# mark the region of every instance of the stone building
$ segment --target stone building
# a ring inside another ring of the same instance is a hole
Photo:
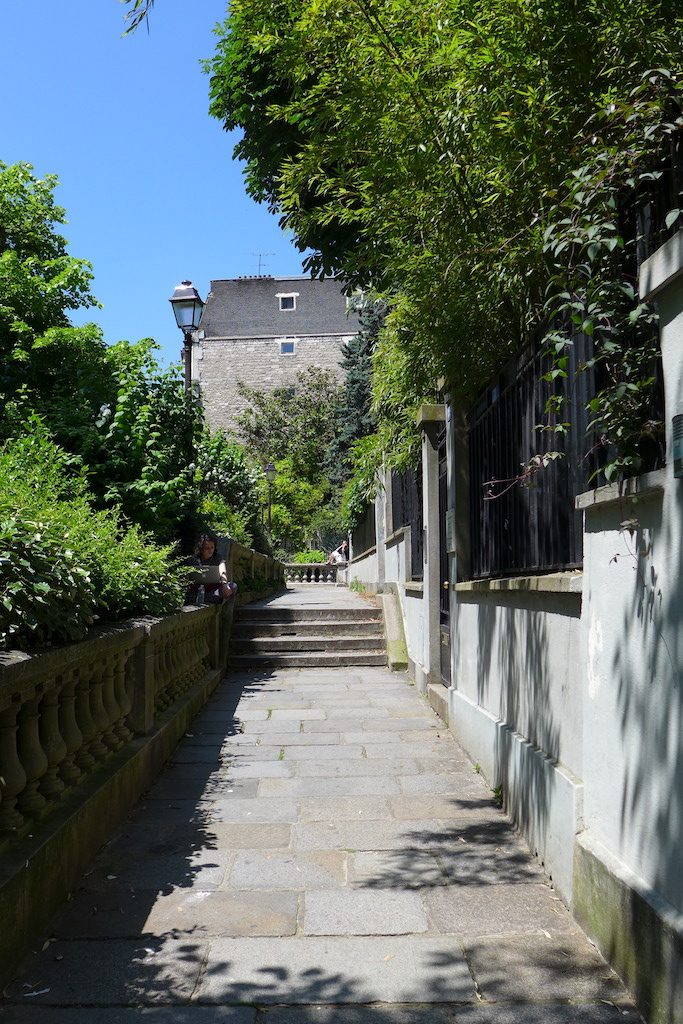
[[[207,421],[212,429],[232,427],[246,404],[237,391],[238,382],[263,389],[291,386],[301,371],[313,366],[334,371],[341,379],[340,347],[357,333],[358,317],[342,292],[341,282],[337,279],[316,280],[305,276],[285,277],[259,276],[212,281],[199,329],[195,335],[192,354],[192,379],[199,388]]]

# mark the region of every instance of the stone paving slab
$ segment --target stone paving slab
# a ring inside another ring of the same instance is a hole
[[[343,758],[362,758],[364,749],[361,745],[339,744],[334,745],[308,746],[303,745],[294,749],[285,748],[284,760],[294,759],[299,761],[304,760],[320,761],[325,760],[338,760],[341,751]]]
[[[298,774],[300,778],[340,777],[349,779],[355,776],[368,778],[378,776],[386,776],[395,781],[397,776],[404,773],[418,772],[419,768],[416,761],[399,757],[390,759],[371,761],[364,759],[352,761],[346,761],[342,759],[334,760],[323,763],[299,765]]]
[[[290,845],[292,825],[278,823],[226,823],[216,822],[207,827],[207,835],[221,848],[236,850],[242,849],[285,848]]]
[[[302,731],[302,724],[312,727],[317,726],[319,730],[327,732],[334,731],[338,732],[338,726],[332,728],[327,719],[320,720],[304,723],[300,720],[268,720],[255,722],[247,721],[244,725],[244,735],[255,735],[259,737],[264,737],[264,742],[269,742],[269,734],[273,733],[293,735],[299,735]]]
[[[144,925],[144,931],[159,935],[175,932],[214,936],[280,936],[295,935],[297,928],[298,899],[294,893],[286,892],[195,891],[190,893],[182,892],[156,900]]]
[[[570,1000],[574,1002],[593,1002],[604,1000],[632,1005],[618,978],[584,936],[578,933],[559,936],[529,935],[487,938],[465,942],[465,951],[483,998],[488,1001],[525,1002]]]
[[[299,822],[330,821],[369,819],[376,819],[390,816],[387,799],[377,796],[331,797],[326,799],[314,797],[303,798],[299,802]]]
[[[431,920],[441,933],[465,936],[520,934],[527,932],[569,933],[576,930],[576,925],[568,912],[546,884],[529,883],[523,884],[485,886],[461,886],[436,889],[426,895],[425,900]]]
[[[429,743],[425,742],[415,743],[402,742],[401,747],[402,756],[410,758],[418,758],[422,761],[433,758],[440,759],[447,757],[450,751],[456,752],[455,740],[448,741],[445,737],[437,741]],[[367,758],[389,758],[395,755],[395,745],[391,743],[366,743],[364,747]]]
[[[331,732],[324,732],[307,734],[300,731],[293,732],[275,732],[267,734],[267,740],[269,744],[277,744],[282,747],[301,746],[332,746],[337,749],[336,745],[341,744],[341,738],[339,733]],[[284,723],[273,723],[280,726]]]
[[[403,775],[398,779],[402,792],[407,795],[422,794],[433,796],[444,794],[450,794],[461,799],[465,797],[492,797],[491,791],[479,775],[472,773],[470,766],[460,772],[446,773],[434,773],[426,772]]]
[[[294,767],[291,763],[285,764],[281,761],[271,762],[245,763],[237,765],[231,765],[229,769],[229,777],[234,779],[255,778],[258,780],[265,779],[288,779],[294,777]]]
[[[474,986],[465,958],[451,939],[398,936],[377,938],[333,938],[254,939],[249,942],[218,939],[210,943],[208,961],[196,994],[199,1003],[249,1002],[264,1004],[402,1002],[474,1002],[476,998]]]
[[[447,884],[447,876],[436,857],[429,851],[411,850],[408,858],[403,851],[366,851],[349,854],[348,877],[350,885],[361,888],[399,889],[426,889]]]
[[[30,970],[26,977],[10,984],[6,990],[11,1000],[26,1001],[26,991],[42,992],[31,999],[32,1007],[54,1004],[62,1006],[174,1004],[188,1002],[199,980],[200,971],[209,950],[208,941],[192,938],[178,939],[158,939],[152,936],[145,936],[136,940],[80,941],[56,941],[30,959]],[[24,979],[30,988],[25,988]]]
[[[437,820],[426,819],[417,821],[374,820],[358,822],[318,823],[294,825],[292,843],[294,849],[342,849],[354,851],[371,850],[407,850],[426,848],[452,841],[452,832],[448,825]]]
[[[134,939],[143,936],[163,937],[172,934],[176,939],[187,933],[197,936],[282,936],[295,934],[297,927],[298,899],[294,892],[234,892],[180,888],[166,895],[160,894],[155,890],[104,892],[81,891],[64,906],[51,926],[51,932],[57,939]]]
[[[276,708],[272,711],[271,720],[276,722],[289,720],[302,721],[321,720],[325,718],[325,712],[319,708],[305,708],[296,708],[282,709]]]
[[[301,890],[311,888],[339,888],[344,884],[346,873],[346,855],[338,851],[320,851],[304,854],[287,851],[249,852],[238,853],[224,885],[245,889],[282,889]]]
[[[226,778],[207,781],[199,779],[179,779],[162,777],[145,795],[145,800],[162,800],[167,801],[176,799],[198,800],[231,795],[235,797],[249,798],[256,797],[259,783],[258,779],[237,780],[230,781]]]
[[[389,798],[389,804],[393,816],[400,820],[441,819],[462,818],[466,816],[474,816],[480,820],[489,819],[498,820],[501,811],[494,804],[490,793],[484,793],[480,796],[464,798],[455,795],[449,796],[431,796],[426,794],[412,795],[403,795]]]
[[[189,849],[175,854],[132,858],[125,849],[116,851],[114,855],[106,851],[95,870],[86,876],[87,889],[119,890],[144,889],[194,888],[207,890],[217,888],[222,881],[233,854],[227,849],[211,849],[193,850]]]
[[[271,822],[292,823],[298,821],[298,811],[296,803],[292,800],[246,799],[234,799],[236,800],[213,801],[209,804],[210,808],[210,820],[215,821],[245,823],[267,823]]]
[[[426,932],[429,927],[422,901],[418,895],[406,892],[367,891],[306,892],[304,899],[303,931],[305,935],[402,935]]]
[[[426,742],[430,743],[439,735],[436,730],[424,729],[389,730],[385,731],[365,729],[360,731],[343,731],[341,737],[342,742],[351,744],[358,743],[365,745],[385,744],[389,743],[402,744],[413,742]]]
[[[279,796],[295,799],[302,797],[318,797],[337,796],[392,795],[400,793],[397,781],[383,774],[367,777],[353,775],[348,777],[336,774],[332,776],[325,777],[323,772],[316,773],[313,766],[320,762],[311,763],[310,777],[305,777],[286,779],[264,779],[259,789],[259,795],[273,797]]]

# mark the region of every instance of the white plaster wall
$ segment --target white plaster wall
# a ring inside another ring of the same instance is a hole
[[[579,594],[473,594],[458,592],[454,617],[458,636],[454,648],[453,683],[457,690],[492,717],[501,720],[552,759],[561,763],[577,776],[582,777],[582,702],[583,676],[580,663],[581,641],[580,619],[581,599]]]
[[[673,480],[669,467],[664,495],[650,497],[625,510],[621,503],[595,507],[586,511],[585,568],[588,591],[583,624],[587,681],[584,715],[585,745],[585,823],[591,835],[643,881],[683,912],[683,545],[683,481]],[[633,537],[619,530],[620,523],[633,515],[639,522]]]
[[[391,541],[385,548],[385,578],[388,583],[404,583],[407,577],[406,572],[406,536],[404,531],[398,538]]]
[[[412,661],[425,672],[429,671],[425,605],[423,593],[407,590],[401,588],[400,593],[408,653]]]
[[[378,567],[376,549],[369,554],[362,558],[352,561],[349,566],[349,582],[356,579],[365,584],[370,585],[370,589],[376,588],[378,579]]]

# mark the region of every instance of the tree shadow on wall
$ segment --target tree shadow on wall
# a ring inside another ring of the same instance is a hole
[[[553,766],[562,758],[561,732],[558,714],[559,695],[575,687],[574,698],[578,695],[581,680],[572,678],[568,652],[580,615],[580,599],[564,595],[523,593],[498,594],[476,599],[478,614],[478,661],[477,702],[499,720],[496,729],[492,786],[501,788],[506,809],[524,833],[533,849],[541,858],[547,832],[554,782]],[[551,664],[548,615],[567,642],[567,652],[554,651]],[[559,671],[567,672],[565,680],[551,679]]]
[[[626,859],[651,887],[650,900],[631,895],[631,936],[612,935],[610,955],[618,962],[629,962],[630,983],[634,985],[640,1003],[647,1012],[655,1004],[674,1006],[683,1014],[683,941],[671,932],[665,940],[652,908],[662,896],[679,915],[683,912],[683,878],[681,854],[683,847],[683,545],[672,525],[683,522],[683,488],[678,487],[671,497],[672,507],[665,516],[661,495],[640,502],[636,507],[599,510],[590,518],[590,531],[615,530],[615,514],[623,521],[634,515],[634,530],[623,532],[615,552],[621,570],[628,565],[632,571],[631,591],[626,600],[620,599],[623,610],[612,652],[609,679],[602,678],[599,684],[615,694],[624,760],[623,774],[616,772],[602,782],[614,787],[613,800],[620,810],[621,844]],[[666,914],[665,905],[657,909]]]

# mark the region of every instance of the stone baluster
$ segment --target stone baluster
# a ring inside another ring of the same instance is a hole
[[[173,632],[168,638],[169,666],[170,664],[169,683],[167,694],[167,706],[171,705],[179,694],[185,669],[187,657],[184,641],[187,637],[187,628]]]
[[[185,643],[187,639],[187,627],[174,633],[168,637],[169,666],[170,664],[169,681],[167,692],[167,706],[171,705],[180,694],[182,690],[182,684],[186,670],[187,654]]]
[[[154,659],[154,707],[156,712],[160,709],[164,683],[164,671],[163,648],[162,639],[158,632],[151,635],[149,642],[153,643]]]
[[[26,774],[26,784],[18,799],[18,806],[25,816],[35,817],[46,807],[46,800],[39,790],[41,780],[48,767],[48,761],[41,745],[39,725],[40,713],[40,696],[34,693],[34,697],[23,704],[18,719],[17,747],[19,758]]]
[[[82,666],[77,670],[76,694],[75,707],[77,724],[83,739],[82,745],[75,755],[76,765],[85,773],[90,772],[96,763],[92,750],[92,745],[96,742],[97,728],[91,712],[90,699],[90,667]]]
[[[76,688],[78,681],[78,673],[77,669],[72,669],[63,676],[59,702],[59,722],[60,732],[66,747],[66,754],[60,766],[60,775],[67,786],[74,786],[81,778],[83,773],[77,762],[76,756],[83,747],[83,736],[78,726],[76,715]]]
[[[196,677],[197,682],[202,679],[209,666],[210,658],[209,630],[211,623],[206,623],[205,627],[201,631],[198,636],[197,670]]]
[[[91,714],[95,725],[95,737],[90,747],[90,751],[97,760],[105,760],[111,751],[104,739],[109,723],[103,700],[103,679],[101,666],[98,662],[89,667],[89,694]]]
[[[47,769],[40,782],[40,791],[48,802],[59,800],[66,787],[59,771],[67,753],[67,747],[61,732],[59,722],[59,699],[64,680],[60,675],[45,692],[40,707],[40,741],[47,760]]]
[[[0,713],[0,832],[5,833],[18,829],[23,823],[24,817],[16,808],[18,796],[23,791],[27,780],[26,773],[19,758],[17,748],[18,716],[21,705],[14,703]]]
[[[106,716],[107,726],[103,736],[104,743],[113,751],[120,749],[123,742],[116,729],[116,725],[122,715],[116,698],[115,685],[115,653],[111,651],[106,655],[102,668],[102,702]]]
[[[171,681],[168,692],[169,698],[169,706],[182,692],[184,683],[187,678],[189,657],[187,649],[187,642],[189,638],[186,628],[174,635],[169,645],[171,653]]]
[[[168,636],[167,634],[158,634],[155,638],[155,645],[158,652],[158,665],[159,679],[157,691],[157,697],[155,705],[157,711],[162,711],[169,705],[168,690],[171,678],[171,654]]]
[[[122,743],[128,742],[133,734],[127,724],[127,718],[132,708],[132,701],[126,685],[126,669],[129,656],[129,652],[120,651],[115,655],[114,668],[114,684],[117,703],[120,712],[120,716],[115,727]]]

